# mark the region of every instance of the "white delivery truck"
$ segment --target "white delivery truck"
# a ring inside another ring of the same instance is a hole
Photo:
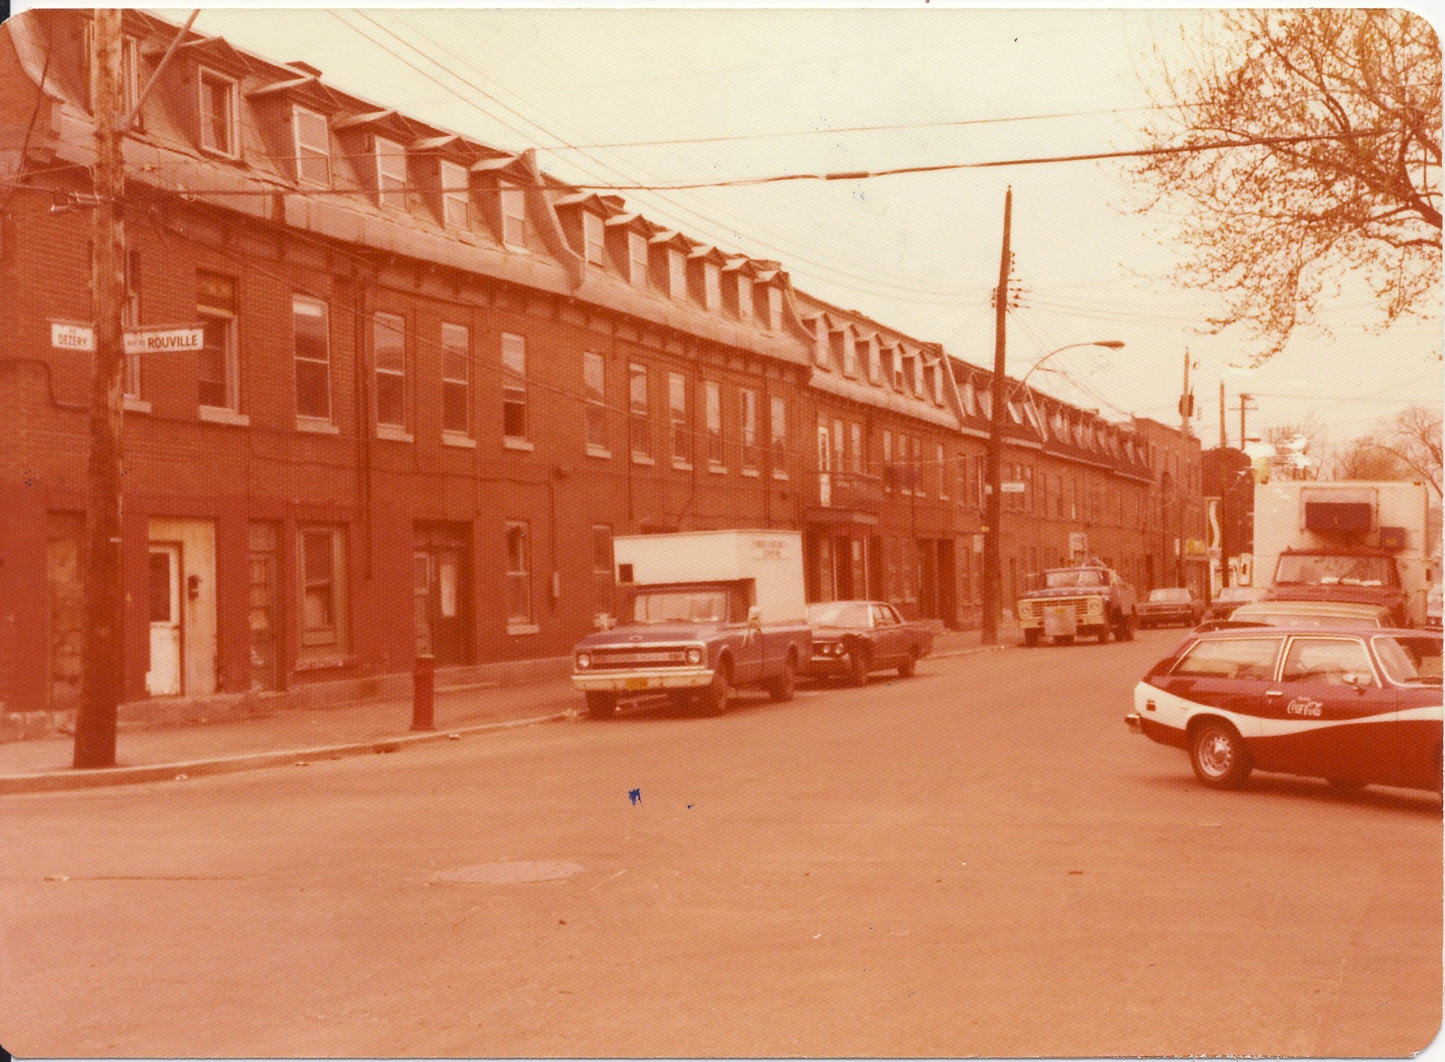
[[[621,622],[584,638],[574,649],[573,685],[586,695],[589,716],[606,717],[615,713],[619,700],[661,693],[678,702],[697,699],[707,712],[722,712],[736,687],[762,686],[778,701],[792,698],[796,675],[811,657],[811,631],[807,623],[801,534],[793,530],[719,530],[615,537],[614,556]]]
[[[1255,485],[1253,569],[1256,581],[1266,587],[1264,597],[1271,600],[1346,601],[1387,606],[1399,626],[1425,626],[1427,593],[1435,578],[1431,558],[1434,549],[1427,539],[1428,487],[1421,482],[1347,480],[1325,481],[1279,480]]]

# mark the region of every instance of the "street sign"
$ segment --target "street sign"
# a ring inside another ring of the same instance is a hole
[[[94,330],[87,325],[51,322],[52,346],[57,349],[71,350],[85,352],[95,352]]]
[[[204,333],[202,328],[171,328],[151,330],[128,330],[125,334],[125,354],[130,355],[171,352],[200,351],[204,346]]]
[[[1026,489],[1025,483],[1021,482],[1001,482],[1000,487],[1001,493],[1024,493]]]
[[[204,330],[196,327],[171,327],[165,328],[127,330],[124,335],[124,353],[129,356],[153,353],[201,351],[204,346]],[[91,353],[96,350],[94,329],[90,325],[51,321],[52,346],[57,349]]]

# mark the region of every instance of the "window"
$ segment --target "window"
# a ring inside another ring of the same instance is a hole
[[[767,291],[768,297],[768,327],[775,331],[781,330],[783,326],[783,293],[780,287],[770,285]]]
[[[770,398],[770,417],[769,421],[770,445],[772,456],[773,475],[777,478],[787,478],[787,423],[785,398],[774,396]]]
[[[237,156],[237,83],[209,70],[201,70],[199,80],[199,105],[201,145],[204,149],[230,157]]]
[[[201,271],[197,274],[197,313],[202,326],[203,346],[198,359],[198,402],[200,406],[235,411],[239,410],[238,391],[237,313],[236,281],[233,277]]]
[[[704,306],[711,311],[716,311],[721,305],[721,276],[719,266],[714,262],[705,262],[703,268]]]
[[[705,381],[704,386],[705,408],[705,427],[708,464],[714,470],[721,469],[724,465],[724,449],[723,445],[721,387],[717,381]]]
[[[669,284],[669,294],[672,299],[680,301],[686,300],[687,296],[686,271],[686,260],[684,254],[680,249],[670,248],[666,251],[667,257]]]
[[[944,444],[938,443],[936,447],[936,459],[938,483],[938,497],[942,500],[948,500],[948,483],[947,464]]]
[[[741,273],[736,276],[738,311],[739,318],[744,321],[751,321],[754,315],[753,298],[753,283],[751,278]]]
[[[594,615],[611,614],[613,609],[613,563],[612,526],[604,524],[592,526],[592,574]]]
[[[470,342],[469,329],[461,324],[443,323],[441,327],[442,425],[443,433],[466,437],[470,432]]]
[[[441,182],[444,225],[449,228],[465,230],[470,228],[470,188],[468,170],[464,165],[442,159],[440,166],[440,178]]]
[[[1348,685],[1375,686],[1373,668],[1363,643],[1354,639],[1332,638],[1295,638],[1291,644],[1281,676],[1282,681],[1320,683],[1331,685]]]
[[[849,422],[849,447],[847,465],[848,471],[860,475],[863,471],[863,457],[862,424],[858,422]]]
[[[671,454],[674,467],[692,467],[692,433],[688,411],[687,380],[682,373],[669,373],[669,421]]]
[[[508,521],[505,528],[506,572],[506,601],[509,632],[513,632],[518,627],[526,627],[532,625],[532,585],[529,524],[524,521]]]
[[[608,440],[605,377],[605,361],[601,354],[586,351],[583,355],[583,369],[585,400],[585,424],[586,442],[589,452],[607,452]]]
[[[842,352],[842,363],[844,374],[853,377],[858,375],[858,362],[856,338],[850,330],[845,330],[840,336]]]
[[[378,312],[373,316],[372,337],[376,379],[375,390],[377,425],[405,428],[406,424],[405,349],[405,321],[401,316]]]
[[[503,373],[502,384],[503,411],[503,436],[514,439],[527,439],[527,387],[525,338],[518,335],[503,332],[501,337]]]
[[[922,397],[924,392],[923,372],[924,368],[922,355],[911,357],[912,373],[912,378],[911,382],[913,393],[916,397]]]
[[[300,603],[300,655],[302,659],[333,656],[348,652],[348,627],[346,619],[346,573],[343,529],[335,526],[312,526],[298,528],[298,560]]]
[[[381,137],[375,138],[373,156],[376,169],[376,192],[380,206],[401,210],[406,210],[407,162],[405,150],[401,144]]]
[[[120,55],[119,87],[122,107],[127,114],[134,110],[140,98],[141,85],[140,70],[139,40],[133,36],[123,35],[121,40]],[[135,129],[143,128],[138,114]]]
[[[505,244],[516,249],[526,249],[528,230],[525,191],[518,187],[503,185],[500,189],[500,199],[502,214],[502,237]]]
[[[868,380],[873,385],[881,385],[881,374],[879,362],[879,350],[876,340],[870,336],[864,343],[862,354],[862,358]]]
[[[650,461],[651,457],[647,367],[632,363],[629,367],[629,431],[632,456],[635,460]]]
[[[330,184],[329,153],[329,131],[327,119],[323,115],[298,107],[293,112],[293,130],[297,180],[305,183],[326,186]]]
[[[326,302],[306,296],[294,295],[293,300],[293,325],[297,414],[301,417],[329,420],[331,415],[330,397],[328,314]]]
[[[742,387],[739,391],[739,432],[741,444],[741,467],[746,472],[757,472],[759,460],[758,449],[758,396],[755,390]]]
[[[582,217],[584,248],[587,263],[595,265],[606,265],[604,219],[599,215],[584,211]]]
[[[1282,637],[1267,638],[1244,638],[1197,642],[1176,665],[1170,673],[1182,676],[1194,675],[1267,681],[1273,677],[1275,661],[1282,643]]]
[[[628,232],[629,280],[635,287],[646,288],[648,280],[648,241],[643,234],[636,232]]]

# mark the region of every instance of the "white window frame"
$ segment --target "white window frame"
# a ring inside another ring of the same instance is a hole
[[[668,376],[669,414],[669,444],[671,459],[674,468],[689,469],[693,467],[693,436],[690,419],[688,384],[686,375],[671,371]]]
[[[221,300],[215,298],[208,302],[205,296],[198,292],[197,315],[202,325],[206,348],[212,348],[214,339],[221,352],[221,380],[217,381],[222,387],[221,401],[217,403],[204,401],[199,393],[200,375],[198,364],[198,404],[203,418],[206,410],[217,410],[232,414],[239,413],[239,361],[237,316],[238,283],[235,277],[225,276],[231,287],[231,298],[228,305],[221,305]],[[198,288],[200,275],[224,276],[205,270],[198,272]]]
[[[471,203],[469,171],[463,164],[444,159],[440,160],[439,175],[443,208],[443,223],[448,229],[468,230],[471,226]]]
[[[349,635],[345,528],[337,525],[302,525],[297,528],[297,577],[299,640],[299,657],[301,661],[345,656],[349,651]]]
[[[374,369],[376,376],[374,401],[377,427],[405,430],[407,426],[407,394],[405,337],[406,327],[404,316],[378,310],[372,317],[372,341]],[[383,393],[391,393],[399,389],[398,408],[393,419],[387,419],[388,412],[383,409]]]
[[[528,224],[526,205],[526,193],[523,188],[503,183],[499,187],[499,195],[502,224],[502,242],[508,247],[519,250],[527,249]]]
[[[470,329],[465,325],[444,321],[440,327],[442,403],[441,408],[443,437],[458,440],[470,439],[472,425],[470,375],[471,349]],[[449,403],[448,398],[460,395],[460,409],[462,413],[462,425],[448,424],[448,411],[456,402]]]
[[[407,210],[407,157],[404,145],[377,135],[373,142],[373,160],[375,171],[377,202],[379,206],[402,211]]]
[[[326,116],[296,104],[293,108],[292,123],[295,156],[296,178],[298,183],[328,187],[331,183],[329,122]],[[306,130],[302,127],[313,120],[320,125],[321,138],[320,142],[307,138],[319,130]]]
[[[530,525],[528,521],[508,519],[504,525],[504,547],[507,624],[509,634],[535,633],[533,602],[532,565]]]
[[[720,309],[722,300],[721,273],[719,265],[715,262],[704,262],[702,268],[704,306],[708,311],[715,312]]]
[[[708,466],[710,471],[717,472],[726,471],[726,466],[722,419],[722,394],[720,381],[704,381],[705,436]]]
[[[636,463],[651,464],[653,459],[651,434],[648,371],[647,366],[635,362],[629,364],[629,420],[628,443],[632,458]]]
[[[783,396],[770,396],[769,423],[769,447],[771,455],[772,471],[773,478],[783,480],[788,478],[788,452],[787,403]]]
[[[755,311],[753,299],[753,283],[752,278],[740,272],[736,277],[739,320],[751,322],[755,316]]]
[[[633,286],[644,289],[648,287],[649,269],[649,247],[647,237],[640,232],[631,231],[627,232],[629,268],[629,281]]]
[[[502,384],[502,419],[504,440],[523,441],[528,439],[529,416],[527,374],[527,351],[525,338],[518,334],[503,332],[501,336]]]
[[[585,259],[590,265],[606,266],[606,244],[604,219],[598,214],[584,210],[582,214],[582,228]]]
[[[332,415],[331,368],[329,353],[329,308],[326,301],[302,294],[293,294],[293,356],[295,372],[295,400],[298,420],[330,423]],[[311,366],[319,366],[309,371],[319,373],[323,385],[322,394],[325,399],[325,409],[322,413],[309,408],[303,409],[303,370]],[[302,335],[297,325],[304,318],[320,318],[322,356],[303,355]]]
[[[239,86],[235,80],[212,70],[200,68],[197,87],[200,122],[200,145],[202,149],[228,158],[236,158],[239,154]]]
[[[686,270],[686,257],[683,251],[677,248],[669,247],[666,251],[669,285],[669,297],[676,301],[685,301],[688,297]]]
[[[588,453],[593,456],[610,456],[608,432],[608,418],[606,400],[606,360],[602,354],[588,351],[583,353],[582,359],[585,400],[585,441]]]
[[[759,418],[759,408],[758,393],[754,388],[739,388],[739,431],[741,450],[740,467],[744,474],[756,475],[759,467],[758,440]]]

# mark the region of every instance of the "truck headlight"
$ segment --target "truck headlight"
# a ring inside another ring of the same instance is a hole
[[[592,661],[590,653],[586,652],[581,652],[576,655],[575,662],[577,670],[585,670],[590,668]]]
[[[689,666],[700,666],[703,661],[703,653],[701,648],[697,647],[690,647],[686,653],[686,661]]]

